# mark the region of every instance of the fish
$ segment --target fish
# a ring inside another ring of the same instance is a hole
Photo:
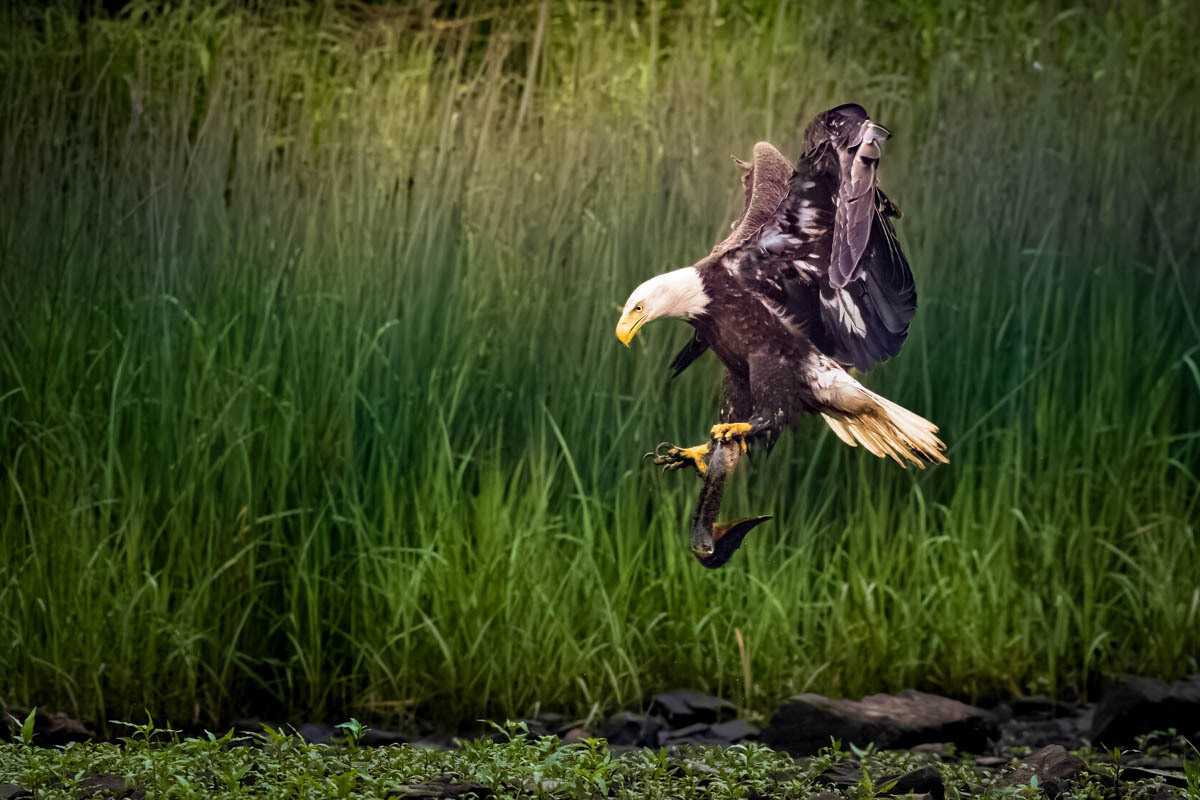
[[[738,441],[713,439],[710,444],[710,452],[696,509],[690,523],[692,552],[701,565],[712,570],[725,565],[740,546],[748,533],[761,523],[773,518],[768,515],[742,518],[720,526],[716,522],[720,508],[727,476],[733,469],[741,455],[741,445]]]

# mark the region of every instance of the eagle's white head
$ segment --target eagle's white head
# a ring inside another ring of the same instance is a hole
[[[690,266],[653,277],[640,285],[629,296],[616,329],[617,338],[627,346],[643,324],[661,317],[679,317],[690,319],[702,313],[709,302],[698,269]]]

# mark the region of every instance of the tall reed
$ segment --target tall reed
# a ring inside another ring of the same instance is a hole
[[[759,711],[800,689],[851,695],[918,686],[981,701],[1014,692],[1086,691],[1111,671],[1174,676],[1200,668],[1198,233],[1190,215],[1199,182],[1196,13],[1184,4],[1117,4],[1105,15],[1034,10],[962,14],[955,3],[904,4],[714,3],[701,15],[634,4],[551,4],[536,47],[538,6],[490,9],[456,20],[434,20],[426,6],[257,12],[188,3],[165,14],[140,3],[119,19],[11,11],[0,75],[0,471],[0,703],[53,705],[101,720],[141,712],[206,723],[251,711],[315,715],[353,711],[458,721],[552,707],[587,713],[638,704],[658,688],[687,685],[742,699]],[[725,513],[775,513],[722,572],[693,564],[682,528],[699,484],[649,470],[638,457],[660,440],[698,442],[714,419],[720,368],[710,357],[670,383],[664,367],[689,331],[666,323],[644,330],[630,354],[611,335],[621,301],[642,278],[703,256],[738,209],[737,171],[725,159],[767,137],[794,156],[808,117],[850,99],[893,130],[882,181],[905,213],[900,233],[917,276],[921,307],[904,352],[864,380],[942,426],[952,464],[917,475],[845,447],[811,421],[735,479]]]

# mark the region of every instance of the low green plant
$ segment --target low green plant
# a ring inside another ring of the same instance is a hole
[[[1183,758],[1183,768],[1187,782],[1187,786],[1183,792],[1185,800],[1200,800],[1200,751],[1193,742],[1188,741],[1188,745],[1191,750],[1191,754],[1185,754]]]

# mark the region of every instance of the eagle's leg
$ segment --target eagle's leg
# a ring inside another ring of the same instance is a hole
[[[710,453],[710,444],[706,443],[689,448],[683,448],[663,441],[652,453],[647,453],[646,457],[652,457],[655,465],[662,466],[664,470],[677,470],[693,466],[702,477],[707,472],[706,456]]]
[[[718,442],[738,442],[742,452],[746,454],[748,446],[748,440],[757,432],[755,426],[748,422],[732,422],[728,423],[719,423],[713,426],[711,430],[712,440]]]
[[[726,442],[734,441],[734,439],[743,437],[752,430],[752,425],[747,422],[729,422],[727,423],[719,423],[713,426],[711,430],[711,435],[714,440]]]
[[[764,443],[769,451],[778,432],[778,420],[761,414],[755,414],[748,422],[725,422],[714,425],[711,431],[712,443],[725,442],[731,443],[736,441],[742,454],[749,452],[749,445],[757,441]]]

